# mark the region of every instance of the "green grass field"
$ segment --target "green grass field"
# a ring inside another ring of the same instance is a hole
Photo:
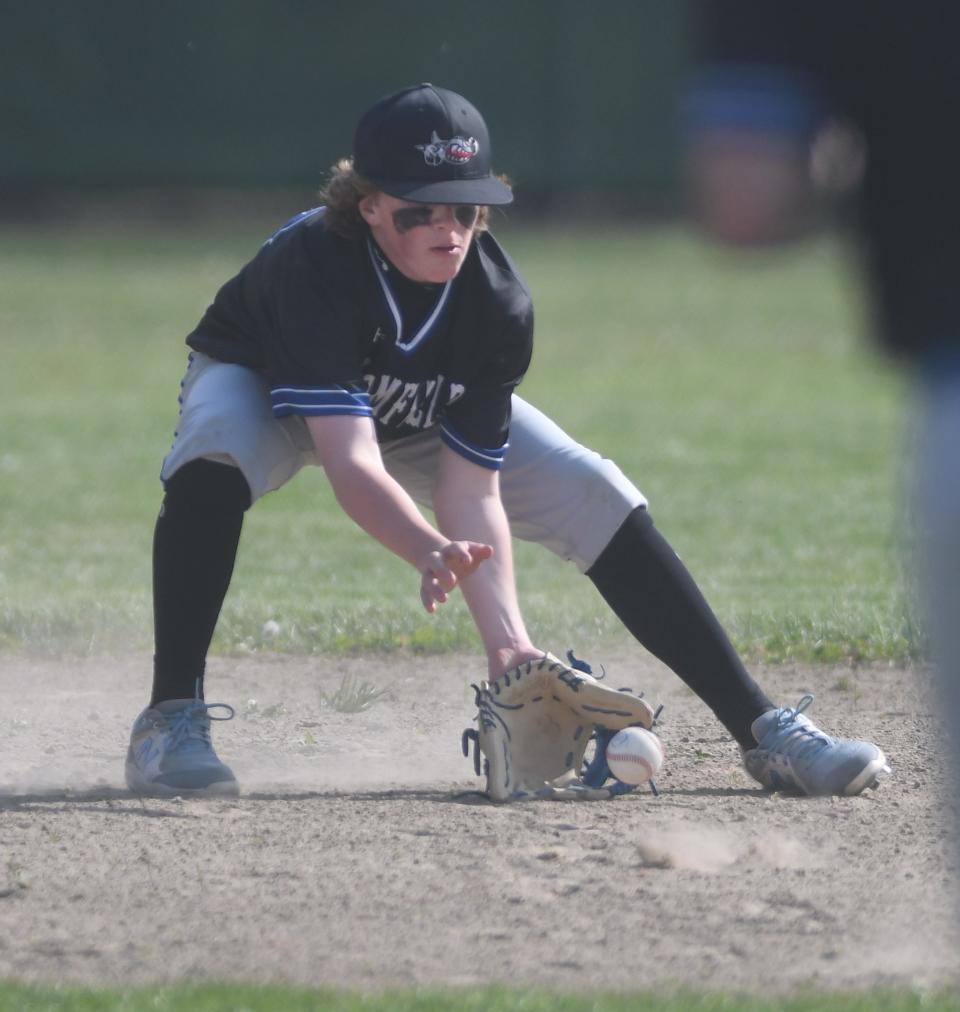
[[[508,225],[499,229],[531,284],[538,308],[536,358],[521,392],[583,441],[616,460],[649,497],[653,516],[695,575],[738,646],[753,659],[905,658],[922,649],[901,571],[903,532],[899,469],[903,394],[898,376],[868,350],[840,247],[824,240],[749,267],[674,229],[583,232],[529,230]],[[150,648],[149,545],[160,492],[156,473],[173,434],[185,350],[182,341],[218,287],[253,251],[274,222],[258,221],[213,229],[208,225],[155,231],[148,246],[133,228],[0,231],[0,310],[6,362],[0,380],[0,645],[48,651]],[[215,644],[220,652],[277,649],[305,652],[407,646],[422,649],[472,648],[477,640],[460,600],[433,619],[420,612],[413,574],[349,524],[334,503],[320,472],[311,469],[249,514],[237,572]],[[541,549],[519,545],[519,579],[527,618],[540,642],[590,653],[596,644],[623,633],[587,580]],[[280,633],[265,644],[262,625],[273,618]]]
[[[448,991],[390,992],[374,995],[210,985],[103,992],[73,989],[0,987],[0,1012],[203,1012],[952,1012],[960,1008],[958,996],[912,992],[828,995],[813,993],[788,999],[763,999],[737,995],[690,994],[673,996],[646,995],[562,995],[539,992],[520,993],[499,989],[468,992]]]

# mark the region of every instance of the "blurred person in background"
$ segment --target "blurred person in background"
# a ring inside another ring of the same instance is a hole
[[[853,199],[854,230],[876,341],[908,370],[916,389],[916,445],[908,491],[917,517],[919,582],[955,770],[960,766],[960,460],[960,62],[956,50],[960,29],[960,6],[943,2],[902,3],[895,0],[698,0],[692,9],[696,68],[685,114],[688,175],[694,214],[707,233],[729,244],[752,247],[784,242],[810,231],[824,216],[831,190],[846,190]]]

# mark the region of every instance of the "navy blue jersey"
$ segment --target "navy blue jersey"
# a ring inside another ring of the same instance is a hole
[[[507,445],[511,394],[529,366],[532,349],[533,313],[530,293],[504,250],[488,232],[477,233],[458,276],[447,284],[423,285],[408,280],[389,263],[369,236],[359,240],[344,239],[325,228],[323,207],[300,214],[268,240],[253,259],[222,287],[187,342],[189,346],[219,360],[241,364],[259,371],[269,384],[275,416],[359,415],[373,418],[380,442],[411,436],[437,425],[446,444],[482,467],[499,468]]]

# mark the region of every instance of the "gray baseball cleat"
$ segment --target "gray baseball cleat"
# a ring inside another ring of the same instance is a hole
[[[827,735],[802,714],[815,698],[809,694],[802,697],[794,709],[784,708],[768,711],[754,721],[751,730],[758,743],[756,747],[743,753],[744,763],[749,774],[770,790],[813,796],[850,796],[859,794],[867,788],[878,786],[880,776],[891,772],[883,752],[874,744],[864,741],[834,738]]]
[[[165,796],[185,795],[236,796],[239,792],[238,783],[231,769],[220,761],[213,748],[210,735],[210,720],[230,720],[236,711],[228,704],[207,704],[200,698],[165,701],[143,711],[137,718],[133,726],[125,767],[126,781],[129,788],[136,793]],[[219,709],[227,711],[227,716],[213,716],[210,711]]]

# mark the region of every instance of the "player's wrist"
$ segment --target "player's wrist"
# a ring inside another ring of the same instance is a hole
[[[426,533],[411,560],[412,564],[422,576],[434,571],[442,560],[442,554],[444,550],[451,542],[444,536],[436,531],[432,531],[428,534]]]
[[[488,652],[488,676],[490,681],[496,681],[511,670],[528,661],[538,661],[544,657],[546,652],[529,643],[511,645],[507,647],[500,647]]]

